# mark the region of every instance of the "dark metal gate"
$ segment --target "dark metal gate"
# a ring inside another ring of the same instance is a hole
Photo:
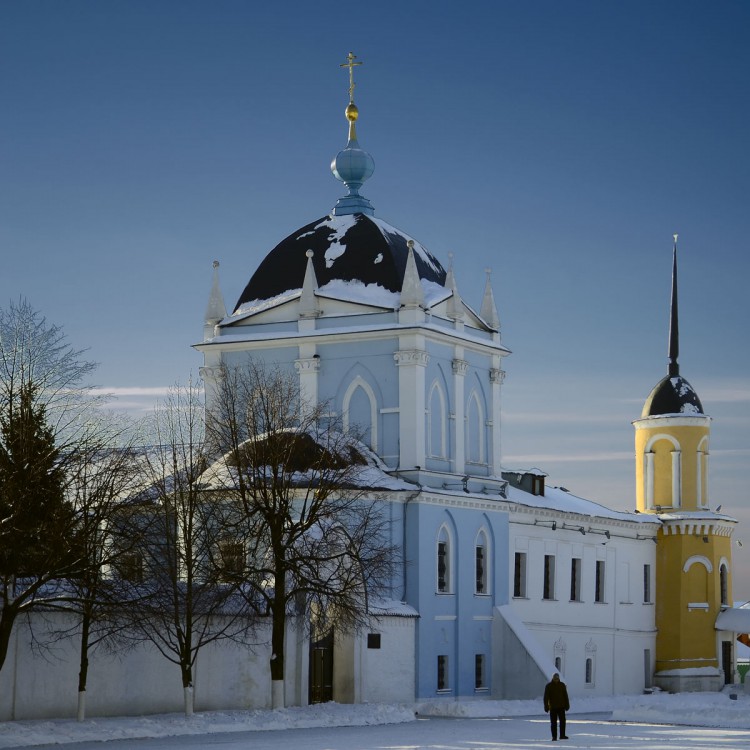
[[[309,681],[309,704],[328,702],[333,700],[333,647],[334,643],[333,634],[329,634],[315,641],[311,641],[310,648]]]

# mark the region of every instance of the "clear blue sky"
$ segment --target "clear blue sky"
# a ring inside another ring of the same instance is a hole
[[[213,259],[220,259],[223,291],[231,307],[264,254],[291,231],[327,213],[343,191],[329,171],[330,160],[345,144],[348,79],[339,65],[351,49],[365,63],[356,73],[360,142],[374,157],[377,170],[364,191],[380,217],[414,236],[447,265],[448,252],[454,253],[459,289],[469,303],[479,306],[485,267],[490,266],[507,347],[503,445],[506,466],[540,466],[554,483],[618,508],[634,508],[633,426],[650,388],[665,374],[672,233],[680,233],[681,368],[713,418],[711,502],[744,521],[737,533],[735,596],[750,600],[750,358],[747,289],[750,272],[750,4],[746,2],[456,1],[356,3],[144,0],[5,2],[0,8],[0,305],[23,295],[100,364],[97,382],[109,389],[162,389],[197,372],[201,358],[189,346],[200,340]],[[140,400],[122,397],[121,405],[135,407]]]

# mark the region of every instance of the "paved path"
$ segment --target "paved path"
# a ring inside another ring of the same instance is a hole
[[[610,722],[600,714],[568,716],[568,740],[551,744],[548,722],[544,717],[474,719],[450,719],[424,718],[412,723],[358,727],[320,728],[193,735],[156,739],[77,743],[43,746],[60,750],[188,750],[202,748],[226,750],[529,750],[542,747],[569,750],[576,748],[595,748],[606,750],[746,750],[750,745],[748,730],[715,729],[636,724],[622,724]]]

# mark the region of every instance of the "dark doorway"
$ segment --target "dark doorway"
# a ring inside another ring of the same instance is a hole
[[[333,700],[333,649],[334,643],[333,632],[310,643],[309,688],[309,704],[328,702]]]
[[[724,684],[731,684],[733,681],[732,641],[722,641],[722,668],[724,672]]]

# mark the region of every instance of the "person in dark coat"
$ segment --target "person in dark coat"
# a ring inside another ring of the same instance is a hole
[[[566,725],[566,711],[570,708],[568,695],[566,685],[561,681],[558,673],[555,673],[549,683],[545,686],[544,695],[544,710],[550,714],[552,740],[556,741],[558,738],[557,726],[559,720],[560,735],[560,739],[569,739],[565,733]]]

